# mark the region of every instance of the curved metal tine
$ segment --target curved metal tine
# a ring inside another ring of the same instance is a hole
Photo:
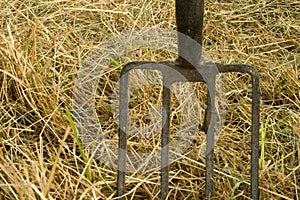
[[[260,90],[258,73],[257,73],[255,69],[254,72],[250,75],[252,75],[252,127],[251,148],[251,198],[254,200],[258,200],[259,198],[259,133],[260,113],[259,115],[260,109],[260,94],[259,90]]]
[[[125,182],[126,168],[127,142],[127,138],[126,134],[127,132],[128,110],[128,75],[129,77],[128,73],[124,72],[126,73],[121,73],[120,82],[120,96],[119,103],[120,101],[119,108],[119,133],[118,160],[118,165],[117,186],[117,196],[119,197],[125,194]],[[124,200],[125,198],[126,197],[122,197],[118,199]]]
[[[260,199],[259,198],[259,134],[260,112],[260,94],[259,89],[260,91],[259,76],[257,70],[253,67],[248,65],[240,64],[231,64],[227,65],[218,65],[219,71],[222,73],[230,72],[234,72],[247,73],[251,75],[252,81],[252,122],[251,127],[252,125],[251,136],[251,199],[256,200]]]
[[[162,130],[161,151],[161,182],[160,186],[161,194],[161,200],[166,200],[169,189],[169,148],[170,128],[170,111],[171,95],[170,86],[164,78],[163,81],[163,100],[162,105],[163,103],[162,109],[163,107],[162,114]]]
[[[213,196],[213,182],[214,160],[214,142],[215,126],[217,118],[216,114],[215,101],[216,94],[215,87],[215,77],[208,81],[207,83],[208,87],[207,98],[207,107],[205,115],[204,128],[204,130],[206,134],[206,186],[205,195],[206,199],[211,199]]]

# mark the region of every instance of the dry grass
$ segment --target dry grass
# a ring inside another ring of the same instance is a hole
[[[116,191],[116,171],[93,158],[83,159],[66,113],[66,108],[71,108],[74,83],[79,65],[93,48],[106,38],[137,28],[154,26],[171,29],[175,29],[174,10],[174,1],[101,1],[35,1],[3,0],[0,5],[0,135],[0,199],[112,199]],[[300,177],[300,15],[300,1],[258,1],[254,2],[244,0],[228,1],[206,1],[206,10],[203,45],[215,61],[225,63],[245,63],[255,66],[261,74],[261,136],[260,179],[261,199],[299,199],[300,193],[299,181]],[[249,175],[251,94],[249,76],[230,74],[222,77],[226,86],[227,96],[227,108],[226,121],[216,146],[215,192],[217,199],[246,199],[249,192]],[[198,156],[202,142],[197,142],[183,156],[170,166],[170,199],[195,199],[203,196],[205,162]],[[116,141],[116,125],[113,120],[109,99],[118,80],[120,69],[112,66],[104,75],[98,87],[98,96],[97,112],[103,125],[103,131]],[[127,187],[128,199],[159,199],[159,171],[152,172],[129,175]],[[143,112],[149,108],[143,99],[154,104],[160,100],[155,99],[160,90],[155,88],[138,90],[140,100],[134,101],[131,113],[135,121],[141,119],[140,123],[148,123],[143,118]],[[118,61],[122,65],[131,60],[167,60],[176,58],[173,54],[147,50],[139,50]],[[145,138],[137,140],[133,136],[130,150],[155,147],[159,138],[153,139],[152,143]],[[175,101],[173,116],[173,131],[180,123],[175,116],[181,113],[175,108],[179,106]],[[200,99],[205,99],[204,94],[200,93]],[[85,172],[90,169],[91,177]],[[203,139],[203,133],[196,135]]]

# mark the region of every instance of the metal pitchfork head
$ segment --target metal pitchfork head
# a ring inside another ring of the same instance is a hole
[[[161,147],[161,183],[160,188],[162,200],[166,199],[168,194],[169,156],[169,151],[170,107],[171,95],[170,86],[176,82],[202,82],[207,84],[208,88],[208,97],[207,106],[204,123],[202,127],[206,134],[206,198],[209,199],[213,197],[214,148],[214,125],[217,118],[215,103],[215,97],[216,93],[215,84],[217,74],[221,73],[232,72],[249,73],[252,78],[252,116],[251,159],[251,199],[258,199],[259,193],[258,187],[259,183],[258,169],[259,147],[259,109],[260,105],[259,82],[258,72],[252,66],[241,64],[232,64],[204,63],[201,58],[202,54],[201,48],[202,40],[202,32],[204,8],[204,0],[176,0],[176,18],[178,34],[178,50],[179,58],[174,62],[134,62],[126,64],[121,72],[120,85],[119,131],[118,165],[117,188],[117,196],[124,200],[125,189],[126,159],[128,108],[128,72],[133,69],[145,69],[158,70],[162,73],[163,91],[163,100],[162,105],[165,112],[162,112],[162,122],[163,120]]]

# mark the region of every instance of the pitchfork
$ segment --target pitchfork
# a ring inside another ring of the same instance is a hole
[[[252,115],[251,158],[251,199],[258,199],[259,195],[258,185],[259,185],[258,163],[259,155],[259,109],[260,105],[259,82],[258,72],[252,66],[241,64],[229,64],[207,63],[203,62],[201,46],[202,42],[202,32],[204,9],[204,0],[176,0],[176,18],[178,34],[178,59],[174,62],[132,62],[125,65],[121,72],[120,85],[119,131],[118,165],[117,188],[117,195],[120,199],[124,199],[125,190],[126,158],[128,110],[128,72],[133,69],[145,69],[158,70],[162,73],[163,91],[163,100],[162,105],[165,112],[162,112],[162,120],[164,123],[162,128],[161,153],[161,178],[160,193],[162,200],[166,199],[168,194],[169,156],[169,141],[170,117],[171,85],[176,82],[202,82],[207,84],[208,88],[207,99],[207,106],[204,123],[202,127],[206,134],[206,186],[205,197],[210,200],[213,196],[214,149],[214,144],[215,138],[214,127],[217,117],[215,102],[216,91],[215,87],[216,77],[219,73],[232,72],[249,73],[252,78]]]

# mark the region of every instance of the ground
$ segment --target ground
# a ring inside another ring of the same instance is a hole
[[[87,143],[82,138],[73,115],[74,93],[80,70],[96,47],[117,36],[147,27],[175,30],[175,0],[95,1],[68,0],[34,1],[7,0],[0,3],[0,135],[0,199],[114,199],[116,192],[116,168],[105,165],[102,158],[93,157],[93,152],[86,150]],[[300,199],[300,193],[300,54],[300,1],[265,0],[261,1],[232,0],[216,1],[207,0],[205,4],[205,17],[203,31],[203,47],[214,62],[248,64],[256,68],[260,76],[261,109],[260,138],[260,199]],[[217,199],[249,199],[250,167],[251,81],[247,75],[230,73],[220,77],[226,111],[224,119],[215,148],[215,195]],[[176,53],[158,49],[140,48],[113,59],[111,63],[103,69],[100,80],[96,86],[94,107],[103,132],[113,146],[117,144],[117,131],[118,125],[112,104],[121,69],[126,63],[136,60],[147,60],[156,61],[176,59]],[[170,166],[170,186],[169,199],[200,199],[204,196],[205,178],[205,160],[201,156],[204,134],[197,130],[195,140]],[[144,86],[132,93],[130,117],[132,118],[133,130],[147,126],[160,117],[154,114],[160,101],[161,87],[159,83],[151,84]],[[148,172],[127,174],[126,190],[128,199],[159,199],[159,169]],[[130,137],[128,150],[134,155],[145,152],[154,152],[160,140],[160,135],[145,134]],[[182,117],[183,107],[177,97],[173,95],[172,108],[171,138],[174,138],[184,120],[190,120],[192,114]],[[188,84],[195,92],[201,112],[198,121],[202,122],[205,105],[205,93],[206,87],[202,84]],[[184,96],[187,85],[177,85],[178,93]],[[142,79],[137,76],[133,83],[138,84]]]

